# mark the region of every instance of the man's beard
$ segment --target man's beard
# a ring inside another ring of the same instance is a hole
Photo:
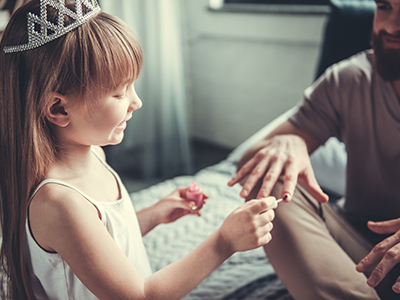
[[[384,47],[383,37],[389,34],[381,30],[378,34],[372,33],[372,40],[371,44],[374,51],[374,58],[375,56],[374,64],[377,71],[380,76],[386,81],[395,81],[400,79],[400,49],[388,49]],[[398,35],[392,36],[399,38],[400,34],[396,34]]]

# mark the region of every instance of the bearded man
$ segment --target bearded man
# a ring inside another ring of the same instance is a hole
[[[400,299],[400,96],[400,0],[376,0],[377,7],[374,15],[372,35],[372,49],[360,53],[331,67],[310,87],[305,91],[303,103],[294,115],[246,152],[239,163],[237,173],[228,184],[233,185],[239,182],[244,185],[240,195],[244,198],[261,198],[271,195],[284,200],[277,208],[272,241],[265,247],[266,254],[278,275],[295,299],[315,300],[328,299]],[[327,203],[328,197],[321,189],[317,182],[308,155],[333,136],[345,143],[348,157],[346,174],[346,194],[342,213],[338,213]]]

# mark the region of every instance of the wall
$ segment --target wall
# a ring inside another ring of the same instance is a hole
[[[208,0],[185,0],[184,13],[186,17],[188,40],[189,60],[188,79],[189,84],[191,132],[192,137],[200,139],[227,147],[235,147],[263,126],[280,114],[301,101],[303,91],[313,80],[317,62],[326,15],[250,13],[217,12],[208,10]]]

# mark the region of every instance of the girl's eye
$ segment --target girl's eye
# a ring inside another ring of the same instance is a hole
[[[128,87],[128,85],[122,88],[119,88],[114,91],[116,93],[113,97],[117,99],[121,99],[125,98],[128,90],[129,85]]]

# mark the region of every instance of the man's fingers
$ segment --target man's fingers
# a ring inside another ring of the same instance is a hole
[[[400,294],[400,277],[398,277],[394,285],[393,284],[393,288],[392,288],[394,292]]]
[[[329,196],[323,192],[321,188],[319,186],[316,182],[317,186],[313,185],[312,184],[308,190],[308,191],[312,197],[313,196],[318,202],[323,203],[328,202],[329,200]]]
[[[370,276],[367,281],[368,285],[372,287],[374,287],[378,285],[381,281],[396,264],[400,262],[400,244],[397,244],[397,245],[391,248],[387,251],[378,265],[372,272]]]
[[[288,164],[286,167],[285,173],[283,179],[283,186],[281,194],[281,197],[284,202],[286,202],[290,201],[296,187],[298,177],[299,173],[295,165],[293,164]]]
[[[385,239],[373,247],[369,254],[360,261],[356,267],[356,270],[360,272],[364,272],[370,269],[375,265],[381,260],[385,257],[385,260],[395,260],[400,261],[400,243],[399,234],[395,234]]]
[[[391,265],[386,262],[382,260],[378,265],[373,271],[369,277],[367,281],[367,284],[371,287],[376,287],[388,273],[393,267],[395,265]]]
[[[393,233],[400,229],[400,218],[396,219],[394,219],[386,221],[379,222],[375,222],[369,221],[368,224],[369,229],[376,233],[380,234],[384,234]]]
[[[329,201],[329,196],[324,193],[318,183],[316,179],[313,171],[311,165],[302,175],[299,179],[300,183],[301,182],[306,186],[304,186],[311,196],[313,197],[319,202],[323,203]]]
[[[242,168],[240,168],[232,179],[228,182],[228,186],[232,186],[241,181],[244,177],[248,175],[257,164],[258,162],[254,156],[252,159],[251,159],[242,166]]]
[[[268,161],[260,161],[254,168],[251,172],[244,185],[243,186],[242,190],[239,195],[243,198],[245,198],[249,195],[252,190],[256,185],[259,180],[265,173],[268,165]]]
[[[257,198],[258,199],[268,197],[276,183],[282,172],[283,166],[282,162],[280,160],[276,160],[273,164],[271,164],[269,169],[264,176],[262,185],[258,193]]]

